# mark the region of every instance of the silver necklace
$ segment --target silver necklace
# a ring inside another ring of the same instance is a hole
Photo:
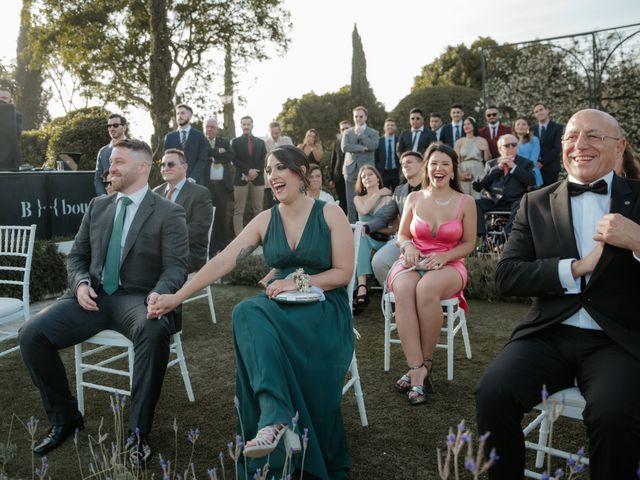
[[[441,200],[435,199],[435,198],[433,199],[436,204],[440,206],[446,206],[451,203],[452,197],[451,197],[448,199],[443,201]]]

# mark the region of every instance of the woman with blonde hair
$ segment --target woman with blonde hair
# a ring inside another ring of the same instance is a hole
[[[323,156],[323,148],[320,142],[319,135],[316,129],[312,128],[306,131],[303,143],[297,146],[302,149],[305,154],[310,165],[315,164],[320,164]]]

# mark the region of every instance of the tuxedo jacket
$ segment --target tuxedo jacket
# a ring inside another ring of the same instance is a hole
[[[166,135],[164,141],[164,150],[171,148],[179,149],[183,151],[187,160],[188,166],[187,176],[195,180],[197,184],[204,185],[205,169],[207,165],[207,154],[209,143],[201,130],[191,127],[188,135],[186,144],[183,149],[180,137],[180,132],[177,130]]]
[[[497,164],[490,169],[479,181],[473,183],[474,190],[478,191],[487,190],[492,194],[491,197],[496,205],[501,199],[503,203],[509,204],[520,199],[528,190],[528,188],[535,185],[535,179],[533,162],[517,155],[514,161],[516,168],[505,176],[501,167]],[[499,189],[502,196],[499,198],[493,194]]]
[[[186,222],[188,233],[189,253],[187,263],[187,269],[189,273],[198,270],[206,263],[207,259],[209,235],[208,235],[212,217],[212,207],[211,196],[208,188],[198,185],[187,180],[179,192],[174,202],[184,208],[186,215]],[[168,186],[166,182],[154,188],[153,191],[164,198],[167,192]]]
[[[350,128],[343,133],[341,144],[342,149],[345,156],[342,174],[346,176],[348,181],[355,183],[358,172],[362,166],[367,165],[375,166],[375,150],[378,148],[379,133],[368,125],[359,137],[355,132],[355,127]]]
[[[397,152],[399,158],[404,152],[413,150],[413,133],[411,129],[409,129],[402,132],[397,145]],[[425,127],[421,133],[418,142],[418,151],[423,155],[430,144],[436,141],[436,134],[428,128]]]
[[[121,286],[125,293],[145,295],[155,292],[162,294],[176,292],[184,283],[187,276],[188,239],[184,208],[160,197],[149,190],[139,206],[128,232],[121,257],[119,276]],[[116,194],[94,198],[90,201],[67,259],[68,285],[73,296],[80,281],[89,280],[92,288],[97,291],[101,283],[101,276],[113,227],[116,210]],[[176,331],[180,330],[180,315],[174,315]]]
[[[335,183],[339,183],[343,178],[344,153],[341,147],[341,135],[337,135],[334,145],[331,158],[331,165],[330,170],[331,174],[331,178]]]
[[[540,151],[540,161],[543,165],[545,173],[553,172],[554,173],[560,171],[561,160],[561,140],[564,128],[562,125],[551,120],[548,124],[544,135],[541,140]],[[539,138],[539,124],[535,123],[532,128],[534,135]]]
[[[387,138],[383,136],[379,137],[378,146],[375,152],[374,151],[375,166],[378,171],[382,173],[385,169],[387,162],[388,151],[387,150]],[[395,167],[396,171],[400,169],[399,161],[399,157],[396,149],[400,138],[396,135],[394,135],[392,143],[392,153]]]
[[[512,133],[512,128],[500,122],[497,131],[496,136],[491,140],[491,130],[489,126],[486,126],[479,129],[479,135],[487,140],[490,150],[491,158],[495,158],[500,156],[498,149],[497,142],[499,138],[503,135]]]
[[[245,186],[248,183],[242,180],[242,175],[248,174],[249,170],[254,169],[258,170],[259,174],[252,183],[257,186],[264,185],[264,174],[266,154],[266,146],[264,141],[252,135],[251,134],[252,148],[252,152],[249,156],[247,135],[241,135],[233,139],[232,144],[232,149],[234,157],[234,161],[236,168],[234,180],[234,186]]]
[[[558,276],[558,263],[560,259],[580,258],[573,230],[570,202],[566,180],[530,193],[523,198],[512,231],[496,270],[496,285],[503,295],[529,296],[534,297],[532,306],[524,322],[515,329],[511,339],[521,338],[560,323],[583,307],[611,339],[634,356],[640,359],[640,319],[634,299],[640,290],[640,262],[635,259],[631,251],[605,244],[601,257],[583,291],[578,294],[565,294]],[[620,214],[640,224],[640,181],[625,179],[613,175],[610,212]]]
[[[207,158],[207,166],[205,170],[204,181],[204,185],[209,187],[211,185],[210,172],[212,163],[217,163],[222,164],[224,168],[222,181],[227,191],[232,192],[233,190],[233,185],[235,169],[233,163],[234,157],[230,141],[224,138],[216,137],[213,148],[208,140]],[[221,148],[225,150],[224,154],[219,152]]]
[[[444,143],[448,145],[453,149],[454,143],[454,136],[453,127],[452,123],[447,123],[441,127],[440,138],[440,142]],[[457,138],[461,138],[465,136],[461,123],[460,128],[460,136]]]

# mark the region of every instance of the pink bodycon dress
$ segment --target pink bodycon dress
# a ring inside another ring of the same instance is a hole
[[[463,235],[462,212],[466,196],[462,196],[459,207],[456,219],[444,223],[439,226],[435,236],[432,236],[430,224],[423,220],[416,215],[415,208],[413,211],[413,218],[410,227],[410,231],[412,235],[412,242],[419,252],[424,256],[433,252],[444,252],[450,250],[459,244]],[[467,279],[467,271],[462,258],[448,262],[447,265],[457,270],[462,279],[462,290],[451,298],[457,297],[460,301],[460,305],[465,311],[468,311],[468,307],[462,291],[466,285]],[[413,270],[422,276],[428,271],[405,266],[402,254],[399,260],[393,265],[387,278],[388,289],[392,291],[393,282],[397,275]]]

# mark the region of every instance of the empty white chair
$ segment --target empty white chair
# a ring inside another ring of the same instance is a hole
[[[564,404],[560,416],[579,420],[583,420],[583,411],[585,407],[585,400],[577,387],[573,387],[561,390],[549,396],[545,404],[541,403],[533,408],[541,412],[533,421],[524,428],[523,432],[525,439],[525,447],[536,451],[535,467],[539,469],[543,467],[545,454],[549,454],[566,459],[572,456],[576,459],[576,454],[567,452],[548,445],[548,440],[550,428],[550,421],[549,416],[554,405]],[[530,441],[526,439],[529,434],[539,426],[539,433],[537,442]],[[524,475],[529,478],[542,478],[542,474],[525,469]],[[588,466],[590,459],[583,457],[580,461]]]
[[[217,323],[213,299],[211,286],[208,285],[201,291],[202,292],[192,296],[183,302],[184,304],[203,298],[207,298],[208,303],[211,317],[213,324]],[[210,226],[208,234],[207,255],[207,262],[209,259],[209,251],[213,226],[215,215],[216,208],[214,205],[212,208],[212,217]],[[188,279],[190,279],[198,272],[194,272],[189,275]]]
[[[368,422],[358,368],[355,348],[349,369],[350,377],[344,386],[342,392],[343,396],[351,387],[353,387],[362,426],[368,426]],[[354,238],[354,248],[355,252],[354,259],[354,270],[352,278],[347,287],[347,290],[350,308],[352,308],[353,293],[355,288],[356,276],[355,266],[363,228],[361,223],[359,222],[352,226]],[[356,340],[361,337],[354,327],[354,333]]]
[[[0,226],[0,258],[2,262],[0,266],[0,285],[8,285],[21,287],[21,293],[18,298],[8,297],[0,297],[0,342],[17,339],[19,327],[30,318],[30,303],[29,288],[31,267],[35,240],[36,224],[28,226]],[[0,357],[4,356],[19,349],[18,345],[0,351]]]
[[[435,347],[447,350],[447,379],[452,381],[453,377],[454,342],[456,334],[461,330],[467,358],[471,359],[472,355],[469,337],[466,322],[466,316],[464,311],[460,306],[458,298],[444,299],[440,302],[443,309],[444,323],[441,331],[446,332],[446,344],[437,343]],[[392,343],[397,344],[401,344],[400,340],[391,337],[392,332],[396,330],[397,326],[395,322],[395,309],[394,311],[395,298],[393,292],[384,292],[382,300],[382,309],[384,317],[384,370],[389,372],[390,366],[390,347]]]
[[[82,343],[75,345],[75,357],[76,387],[78,406],[79,411],[84,415],[84,388],[91,388],[113,393],[117,393],[130,396],[131,392],[132,376],[134,369],[134,354],[133,343],[123,335],[113,330],[103,330],[84,342],[98,346],[84,351]],[[182,347],[180,331],[171,336],[169,367],[179,364],[183,380],[189,401],[194,403],[195,399]],[[91,372],[98,372],[128,377],[129,381],[129,390],[100,383],[90,382],[84,377]],[[117,368],[109,365],[117,361],[127,358],[127,369]],[[116,352],[112,352],[114,348],[118,348]]]

